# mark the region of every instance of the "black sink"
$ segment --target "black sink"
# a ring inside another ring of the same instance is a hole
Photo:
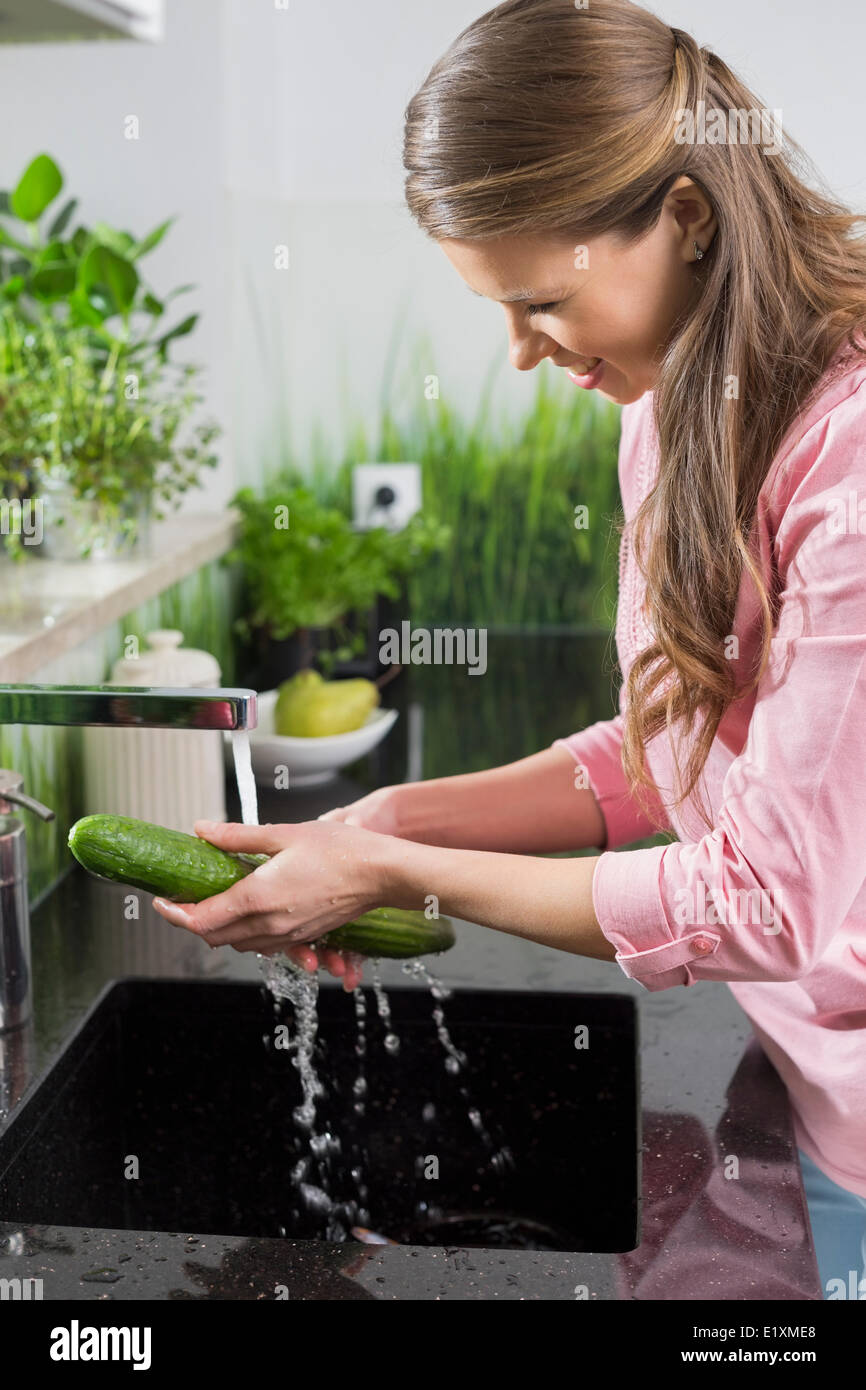
[[[355,1004],[340,988],[320,990],[318,1071],[328,1090],[318,1103],[316,1131],[328,1130],[342,1145],[328,1160],[328,1190],[338,1203],[357,1199],[361,1181],[369,1227],[400,1243],[607,1252],[632,1251],[639,1242],[639,1118],[635,1005],[630,996],[490,991],[456,992],[444,1005],[451,1038],[468,1062],[457,1075],[448,1073],[426,988],[389,988],[393,1030],[402,1042],[396,1055],[384,1050],[384,1029],[367,990],[366,1113],[357,1115],[352,1087],[357,1075]],[[325,1218],[301,1201],[292,1171],[310,1147],[291,1117],[301,1097],[298,1073],[287,1052],[274,1047],[274,1027],[285,1015],[257,984],[126,979],[108,986],[41,1081],[24,1099],[0,1133],[0,1220],[19,1223],[334,1240]],[[589,1047],[575,1047],[575,1029],[587,1024]]]

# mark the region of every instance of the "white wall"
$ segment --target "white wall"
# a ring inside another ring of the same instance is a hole
[[[315,419],[338,427],[342,379],[347,380],[355,408],[375,420],[383,364],[396,320],[408,308],[401,342],[408,345],[420,330],[431,333],[442,393],[464,410],[473,411],[484,372],[499,358],[498,398],[502,406],[517,411],[535,391],[537,372],[517,373],[508,363],[502,310],[471,297],[438,247],[423,236],[403,206],[402,121],[405,106],[430,67],[465,26],[492,6],[482,0],[370,0],[359,6],[352,0],[289,0],[288,12],[227,0],[233,67],[230,182],[234,195],[243,183],[260,198],[259,208],[236,209],[235,252],[256,280],[262,313],[270,302],[271,337],[282,346],[272,365],[280,402],[299,441]],[[860,68],[866,45],[866,10],[854,0],[827,0],[818,16],[807,0],[731,0],[723,7],[706,0],[674,0],[655,11],[719,51],[757,90],[769,108],[782,107],[785,123],[810,153],[836,194],[866,209],[866,164],[862,152],[864,100]],[[282,282],[266,267],[253,230],[257,222],[291,244],[292,268]],[[259,420],[248,399],[238,405],[239,456],[252,471],[259,457],[252,443]],[[240,304],[239,340],[250,341],[249,304]],[[402,390],[421,393],[422,381],[406,378]],[[256,146],[270,139],[269,159]]]
[[[327,0],[289,0],[285,10],[271,0],[169,0],[166,44],[105,43],[0,48],[0,103],[5,112],[0,184],[8,184],[32,154],[44,148],[57,156],[73,190],[82,193],[85,214],[140,230],[175,212],[179,223],[147,265],[158,289],[194,278],[201,288],[187,303],[201,310],[202,325],[180,354],[209,365],[209,402],[230,430],[221,476],[209,484],[209,504],[220,506],[234,486],[234,471],[255,480],[289,437],[302,456],[314,423],[338,440],[343,400],[368,420],[377,419],[384,361],[399,318],[406,312],[396,369],[406,372],[406,347],[422,332],[432,336],[443,395],[462,410],[472,411],[490,362],[500,359],[499,400],[515,411],[535,393],[536,373],[516,373],[507,362],[502,311],[470,295],[439,249],[416,228],[402,202],[401,125],[405,105],[431,66],[462,28],[491,6],[481,0]],[[719,52],[771,108],[782,107],[786,126],[816,161],[832,191],[857,208],[866,208],[866,164],[862,152],[864,104],[861,67],[866,44],[866,11],[854,0],[825,0],[819,13],[805,0],[670,1],[652,8]],[[122,120],[129,112],[140,115],[143,136],[137,144],[123,139]],[[274,269],[274,246],[289,246],[290,269]],[[404,378],[399,391],[421,392],[421,380]]]
[[[858,211],[866,211],[866,161],[863,138],[866,98],[862,71],[866,42],[866,9],[860,0],[824,0],[820,7],[808,0],[727,0],[723,6],[707,0],[669,0],[647,6],[670,24],[690,31],[700,44],[714,49],[760,98],[764,107],[782,109],[784,128],[805,148],[834,194]]]

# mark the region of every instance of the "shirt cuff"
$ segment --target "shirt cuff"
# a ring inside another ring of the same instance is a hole
[[[622,853],[606,851],[599,856],[592,879],[592,902],[602,932],[616,949],[616,960],[624,974],[649,991],[659,991],[678,985],[688,986],[697,982],[689,965],[705,960],[716,951],[721,941],[720,934],[705,928],[674,937],[667,920],[659,884],[664,856],[673,845],[663,845]]]

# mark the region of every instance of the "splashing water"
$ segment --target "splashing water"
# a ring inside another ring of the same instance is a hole
[[[367,1085],[365,1070],[367,1048],[366,1029],[366,1001],[362,988],[356,988],[354,992],[357,1031],[355,1047],[355,1052],[358,1059],[358,1073],[353,1084],[354,1110],[360,1116],[364,1114]]]
[[[298,1068],[303,1100],[293,1113],[296,1124],[309,1134],[313,1133],[317,1099],[325,1092],[313,1065],[313,1056],[318,1030],[318,1017],[317,1006],[319,983],[318,975],[301,970],[285,959],[260,956],[259,961],[264,983],[275,1000],[288,1000],[294,1006],[294,1027],[290,1045],[294,1065]]]
[[[415,959],[404,964],[403,971],[415,978],[423,980],[427,985],[434,1000],[433,1018],[436,1025],[438,1038],[446,1054],[445,1069],[452,1075],[459,1074],[468,1059],[455,1047],[451,1039],[445,1020],[444,1011],[441,1006],[441,1001],[452,997],[452,991],[445,986],[431,973],[420,959]]]
[[[284,957],[259,957],[263,980],[276,1002],[288,1000],[294,1007],[294,1029],[290,1046],[301,1084],[303,1102],[293,1110],[293,1118],[306,1137],[308,1152],[296,1162],[291,1172],[292,1185],[306,1209],[326,1221],[325,1240],[340,1241],[365,1230],[372,1219],[366,1205],[369,1191],[365,1178],[366,1151],[352,1142],[352,1153],[343,1157],[341,1140],[327,1130],[316,1132],[316,1101],[326,1092],[314,1068],[313,1056],[318,1036],[318,976],[300,969]],[[445,1054],[444,1068],[453,1077],[462,1073],[468,1058],[452,1042],[442,1005],[454,993],[429,971],[421,959],[404,962],[403,972],[427,985],[433,999],[432,1015],[438,1039]],[[368,1085],[366,1070],[368,1051],[368,1007],[362,986],[353,991],[357,1034],[355,1048],[358,1065],[352,1088],[353,1110],[360,1117],[365,1116]],[[488,1155],[489,1166],[500,1176],[515,1165],[510,1147],[493,1139],[464,1081],[459,1082],[459,1092],[467,1106],[468,1122]],[[392,1056],[400,1050],[400,1039],[393,1030],[390,1003],[382,982],[379,960],[371,962],[370,982],[384,1033],[383,1047]],[[332,1194],[333,1182],[339,1176],[350,1177],[355,1196],[339,1203]],[[430,1125],[436,1118],[436,1106],[428,1101],[422,1109],[422,1119]],[[437,1209],[422,1201],[415,1213],[432,1219]],[[332,1159],[340,1164],[341,1173],[332,1174]]]
[[[285,957],[259,957],[263,981],[276,1002],[288,1000],[293,1006],[294,1022],[290,1044],[293,1065],[298,1069],[303,1102],[292,1111],[293,1120],[306,1139],[308,1152],[296,1162],[291,1172],[292,1183],[306,1210],[327,1219],[324,1238],[337,1242],[345,1240],[353,1226],[368,1224],[370,1217],[365,1205],[368,1193],[363,1171],[364,1156],[354,1151],[344,1159],[342,1140],[327,1129],[320,1132],[317,1127],[316,1103],[326,1092],[314,1066],[314,1055],[318,1034],[318,975],[306,972]],[[366,1033],[360,1026],[359,1076],[352,1091],[358,1099],[366,1094],[363,1058],[366,1052]],[[335,1186],[347,1171],[356,1194],[344,1201],[337,1201],[333,1195]],[[356,1017],[361,1020],[366,1009],[361,990],[355,992]],[[335,1174],[334,1163],[340,1166]]]
[[[399,1037],[392,1031],[390,1005],[381,980],[381,968],[378,960],[374,960],[371,965],[371,983],[376,1000],[378,1013],[385,1029],[384,1048],[391,1055],[395,1055],[399,1052],[400,1044]]]
[[[306,1139],[307,1153],[301,1156],[291,1170],[291,1184],[307,1211],[326,1219],[324,1238],[336,1242],[345,1240],[352,1226],[369,1221],[369,1215],[363,1207],[366,1191],[357,1162],[349,1169],[358,1196],[342,1202],[336,1200],[332,1193],[335,1180],[332,1163],[342,1164],[342,1141],[327,1129],[317,1130],[316,1102],[326,1092],[316,1072],[313,1058],[318,1034],[318,976],[304,971],[285,957],[259,957],[263,981],[273,997],[276,1009],[286,999],[293,1005],[294,1021],[290,1043],[293,1064],[298,1069],[303,1102],[292,1111],[293,1120]]]
[[[453,992],[432,974],[421,959],[414,959],[403,964],[403,971],[415,979],[420,979],[427,985],[434,1000],[432,1015],[437,1028],[437,1035],[445,1053],[445,1069],[452,1075],[460,1074],[467,1061],[467,1057],[455,1047],[446,1024],[442,1002],[452,997]],[[505,1144],[497,1145],[484,1124],[480,1111],[473,1102],[468,1088],[464,1083],[460,1088],[460,1094],[468,1104],[468,1121],[489,1153],[491,1166],[500,1176],[515,1165],[511,1149]],[[424,1119],[430,1121],[435,1117],[435,1108],[432,1103],[424,1107],[422,1114]]]

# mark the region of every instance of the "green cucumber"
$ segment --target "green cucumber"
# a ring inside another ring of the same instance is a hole
[[[196,836],[158,826],[148,822],[110,814],[92,814],[77,821],[69,832],[68,845],[75,858],[92,874],[112,881],[121,882],[175,902],[197,902],[226,890],[265,861],[268,856],[229,853]]]
[[[110,814],[91,814],[74,823],[67,839],[72,854],[87,871],[103,879],[123,883],[175,902],[197,902],[223,892],[268,860],[268,856],[226,852],[196,836],[158,826],[148,822]],[[377,908],[319,938],[322,946],[372,956],[400,959],[444,951],[455,944],[455,934],[450,918],[428,920],[421,910]]]
[[[345,925],[332,930],[320,940],[329,948],[352,951],[371,957],[406,958],[442,952],[454,946],[456,938],[452,922],[446,917],[430,920],[421,911],[380,908],[362,915]]]

